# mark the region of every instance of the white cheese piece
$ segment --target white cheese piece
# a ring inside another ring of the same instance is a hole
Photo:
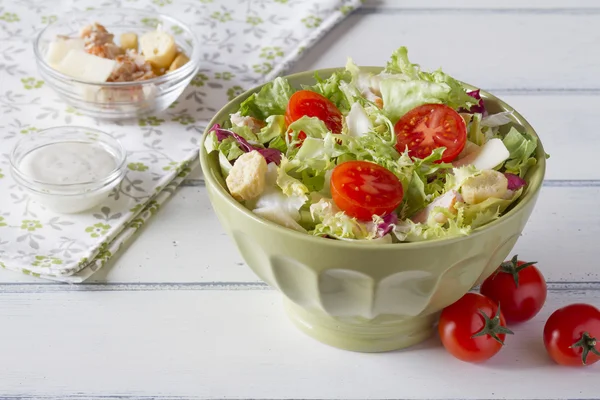
[[[358,103],[354,103],[351,107],[350,111],[346,117],[346,122],[348,130],[348,135],[356,137],[363,136],[367,134],[373,127],[372,123],[362,106]]]
[[[487,142],[478,150],[470,153],[464,157],[452,163],[455,168],[456,168],[466,165],[472,165],[481,170],[493,169],[509,158],[510,154],[508,150],[501,139],[493,138]]]
[[[501,139],[493,138],[484,144],[472,164],[479,170],[492,169],[502,163],[511,155]]]
[[[103,58],[89,54],[84,51],[71,49],[63,59],[56,67],[56,70],[64,74],[80,80],[96,83],[106,82],[116,65],[116,61]]]
[[[51,42],[50,42],[46,56],[46,62],[54,67],[60,63],[68,53],[71,50],[79,50],[84,51],[85,43],[83,39],[75,38],[74,39],[60,40],[61,39]]]

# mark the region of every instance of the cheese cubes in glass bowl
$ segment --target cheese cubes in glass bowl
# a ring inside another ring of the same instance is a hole
[[[40,32],[35,40],[34,51],[40,73],[49,86],[53,88],[64,101],[83,114],[97,118],[112,119],[124,119],[164,110],[176,100],[198,71],[200,54],[199,41],[187,26],[173,18],[150,11],[131,9],[105,9],[74,13],[63,17]]]

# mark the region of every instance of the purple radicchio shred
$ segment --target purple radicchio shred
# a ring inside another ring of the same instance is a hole
[[[278,165],[281,163],[282,153],[280,150],[271,148],[265,148],[256,150],[264,157],[267,162],[268,163],[272,162]]]
[[[219,124],[215,124],[211,129],[212,132],[215,132],[217,138],[219,142],[220,142],[228,137],[232,136],[233,132],[230,131],[225,129],[221,128]]]
[[[220,124],[216,124],[212,127],[211,131],[215,132],[217,138],[219,142],[229,137],[233,137],[237,141],[241,148],[245,152],[250,152],[254,150],[258,151],[265,159],[268,163],[272,162],[279,166],[282,157],[282,153],[278,149],[264,148],[256,147],[251,144],[245,139],[236,133],[226,129],[221,128]]]
[[[487,111],[485,108],[484,102],[482,98],[481,99],[480,90],[478,89],[476,90],[467,92],[467,96],[468,95],[478,100],[478,104],[473,105],[469,110],[462,108],[458,112],[480,113],[483,115],[487,115]]]
[[[397,213],[392,212],[392,213],[386,215],[382,217],[383,221],[378,225],[378,234],[382,237],[386,235],[392,231],[395,227],[395,226],[398,222],[398,218],[396,214]]]
[[[508,190],[516,191],[526,185],[526,181],[524,179],[517,175],[509,173],[505,173],[504,175],[505,175],[508,181],[508,185],[507,186]]]

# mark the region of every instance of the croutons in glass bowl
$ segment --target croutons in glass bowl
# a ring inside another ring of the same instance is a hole
[[[110,119],[124,119],[164,110],[176,100],[198,71],[200,53],[199,42],[191,30],[184,24],[173,18],[153,12],[133,9],[108,9],[81,12],[66,16],[47,27],[38,34],[34,44],[34,51],[39,70],[43,78],[60,96],[67,103],[83,114],[97,118]]]

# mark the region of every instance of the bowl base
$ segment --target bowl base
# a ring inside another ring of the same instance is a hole
[[[284,297],[284,303],[287,314],[297,328],[313,338],[325,344],[338,348],[351,351],[372,353],[377,352],[384,352],[402,349],[415,345],[429,338],[434,333],[434,326],[437,320],[437,314],[413,317],[389,317],[380,323],[372,320],[354,318],[350,319],[333,317],[320,310],[309,310],[297,305],[288,299]]]

